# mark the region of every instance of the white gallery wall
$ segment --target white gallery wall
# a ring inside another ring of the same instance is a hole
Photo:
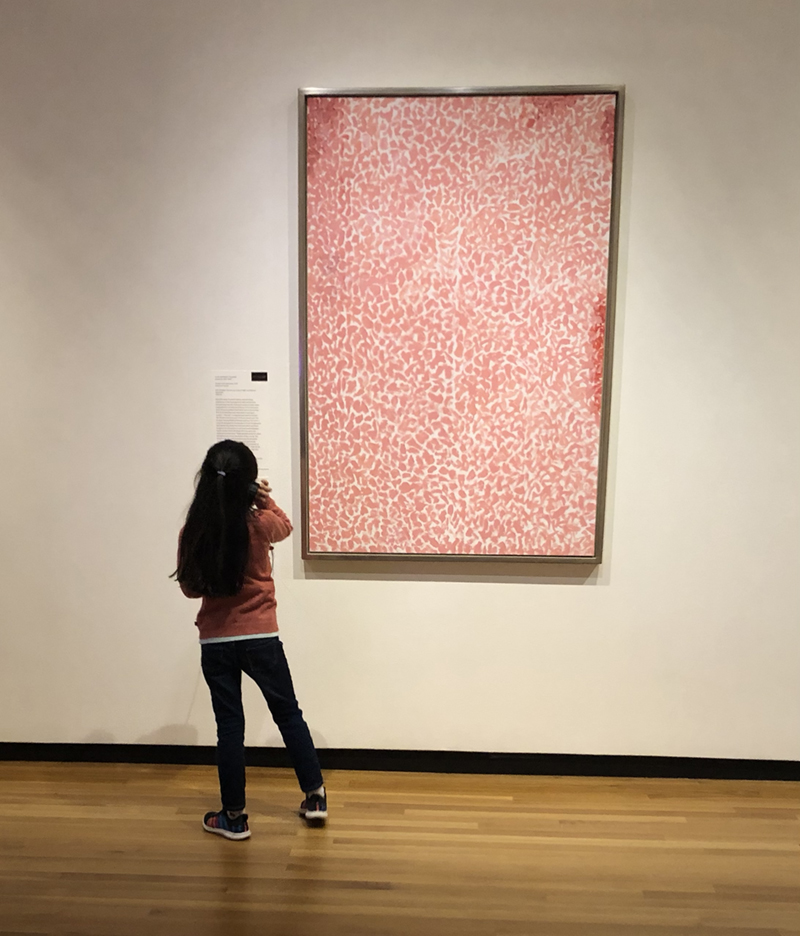
[[[800,4],[790,0],[42,0],[0,1],[0,741],[214,743],[214,727],[193,627],[195,608],[171,582],[176,537],[200,461],[213,438],[211,372],[222,367],[268,370],[271,407],[270,479],[278,501],[299,524],[297,260],[297,88],[318,87],[624,84],[627,89],[621,241],[605,562],[599,569],[514,565],[302,562],[298,537],[276,547],[279,621],[302,707],[320,746],[800,759],[799,443],[800,353]],[[280,743],[264,704],[247,689],[249,743]]]

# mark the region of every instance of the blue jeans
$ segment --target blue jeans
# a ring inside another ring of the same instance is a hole
[[[217,761],[223,809],[236,810],[245,808],[245,761],[244,738],[245,722],[241,691],[241,673],[245,673],[253,679],[262,691],[272,716],[281,734],[293,764],[302,791],[309,792],[318,788],[323,782],[317,755],[310,733],[296,699],[290,673],[280,638],[270,637],[201,645],[201,659],[203,675],[209,687],[217,725]]]

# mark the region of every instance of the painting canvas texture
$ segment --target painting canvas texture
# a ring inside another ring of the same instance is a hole
[[[305,380],[306,536],[308,553],[536,557],[581,557],[595,554],[614,150],[616,96],[612,93],[412,96],[306,96]]]

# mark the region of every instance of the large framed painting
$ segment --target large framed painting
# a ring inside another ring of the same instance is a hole
[[[624,89],[616,87],[523,88],[302,90],[300,94],[300,250],[303,557],[446,558],[598,563],[602,553]]]

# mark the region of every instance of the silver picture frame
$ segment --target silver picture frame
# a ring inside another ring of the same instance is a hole
[[[299,274],[300,402],[301,535],[301,555],[304,560],[420,560],[428,562],[436,559],[475,563],[506,563],[598,565],[602,562],[606,517],[615,313],[617,290],[620,203],[625,95],[625,87],[620,85],[565,85],[561,86],[544,86],[417,88],[301,88],[298,92]],[[592,555],[528,555],[473,553],[340,552],[312,550],[309,545],[309,476],[308,335],[307,124],[308,100],[321,97],[400,97],[593,95],[613,95],[616,100],[614,126],[610,215],[601,401],[599,433],[594,548]]]

